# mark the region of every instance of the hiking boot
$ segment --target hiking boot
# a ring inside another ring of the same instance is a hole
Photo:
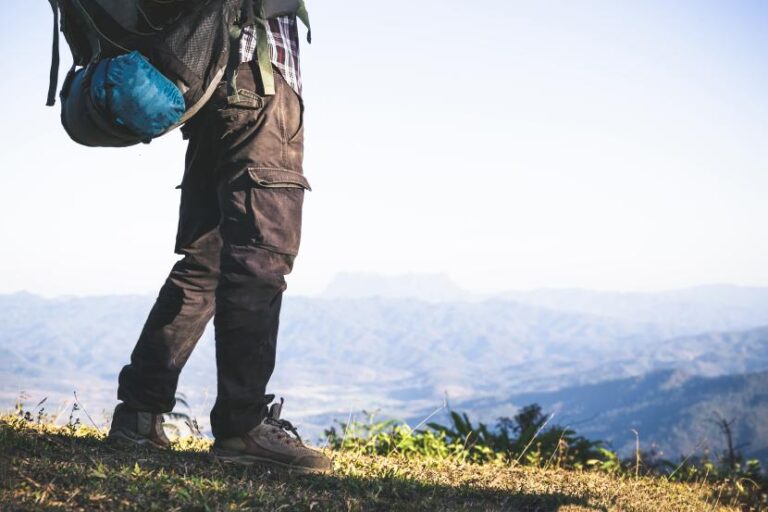
[[[135,445],[148,446],[165,449],[171,445],[164,432],[162,414],[137,411],[122,403],[115,408],[110,429],[107,439],[113,441],[131,443]]]
[[[331,460],[320,451],[304,444],[295,427],[289,422],[280,418],[283,402],[282,398],[280,404],[274,404],[270,407],[267,417],[258,425],[245,434],[238,437],[215,440],[213,447],[213,454],[217,460],[227,463],[234,463],[248,466],[258,464],[288,470],[294,473],[329,473],[331,469]]]

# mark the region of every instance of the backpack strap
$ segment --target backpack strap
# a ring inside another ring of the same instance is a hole
[[[82,22],[87,26],[84,30],[84,36],[89,46],[89,56],[81,55],[75,52],[74,48],[70,45],[73,61],[69,74],[73,73],[77,66],[86,64],[88,58],[92,63],[100,58],[102,46],[102,39],[127,53],[130,51],[106,36],[97,26],[89,13],[79,0],[71,0],[64,5],[75,8]],[[49,81],[49,87],[46,106],[54,106],[58,83],[58,75],[60,63],[59,25],[63,27],[66,36],[66,25],[68,21],[66,11],[61,9],[62,0],[48,0],[53,12],[53,35],[51,65]]]
[[[53,13],[53,30],[52,49],[51,64],[49,80],[49,86],[46,104],[48,106],[55,106],[56,93],[58,88],[58,75],[60,63],[59,40],[59,9],[57,0],[49,0]]]
[[[257,33],[257,44],[256,53],[265,95],[275,95],[275,81],[271,58],[269,43],[266,28],[267,21],[261,0],[259,3],[259,19],[255,26]],[[304,0],[300,0],[296,15],[302,22],[306,26],[308,31],[307,38],[308,43],[311,43],[311,30],[308,12]]]
[[[276,93],[274,72],[271,59],[271,51],[267,31],[268,20],[265,11],[263,0],[244,0],[240,21],[238,29],[231,34],[233,38],[231,51],[233,56],[238,55],[238,46],[242,28],[248,26],[253,27],[256,33],[256,51],[255,55],[259,70],[264,96],[272,96]],[[295,14],[308,29],[307,40],[311,44],[311,31],[308,12],[304,0],[299,0],[299,5]],[[236,63],[231,56],[230,66],[229,93],[237,96],[236,75]]]
[[[296,15],[302,22],[308,30],[307,37],[307,42],[311,44],[312,40],[312,35],[310,21],[308,11],[306,7],[305,0],[300,0],[298,9]]]
[[[263,19],[263,10],[260,10],[260,20],[255,24],[257,40],[256,55],[262,81],[264,95],[268,96],[272,96],[276,94],[274,73],[272,65],[270,47],[267,34],[266,27],[267,20]]]

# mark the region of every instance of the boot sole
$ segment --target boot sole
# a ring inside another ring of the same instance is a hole
[[[237,453],[213,452],[214,458],[218,461],[227,464],[234,464],[242,466],[253,466],[255,465],[282,470],[292,474],[297,474],[301,475],[308,474],[326,474],[331,472],[330,467],[329,469],[311,468],[303,466],[297,466],[253,455]]]
[[[127,444],[135,446],[145,446],[160,450],[165,450],[169,447],[156,443],[148,438],[143,437],[139,438],[133,437],[121,431],[116,431],[108,433],[107,440],[118,444]]]

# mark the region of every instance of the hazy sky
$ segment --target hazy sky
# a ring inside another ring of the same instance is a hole
[[[306,174],[315,191],[307,195],[302,250],[288,287],[294,293],[316,293],[339,271],[387,273],[443,272],[473,291],[569,286],[625,290],[647,290],[719,282],[768,286],[768,13],[768,2],[757,0],[514,1],[398,0],[387,2],[312,1],[315,43],[303,48],[307,126]],[[59,110],[44,107],[50,51],[50,9],[44,0],[8,0],[0,24],[3,122],[0,126],[0,293],[25,290],[46,294],[156,293],[172,263],[184,145],[178,131],[142,147],[114,150],[82,148],[69,141],[58,121]],[[64,47],[62,71],[70,64]]]

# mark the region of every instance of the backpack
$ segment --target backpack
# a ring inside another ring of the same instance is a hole
[[[264,19],[294,13],[309,27],[303,0],[49,0],[54,14],[51,70],[47,106],[55,105],[59,62],[59,24],[72,53],[73,63],[61,89],[62,123],[69,136],[77,142],[88,146],[121,147],[149,141],[183,124],[202,108],[228,70],[233,70],[238,61],[238,44],[242,27],[256,23],[257,13]],[[269,71],[265,84],[271,79],[271,66],[265,66],[259,57],[262,74]],[[259,44],[266,44],[266,37],[262,37]]]

